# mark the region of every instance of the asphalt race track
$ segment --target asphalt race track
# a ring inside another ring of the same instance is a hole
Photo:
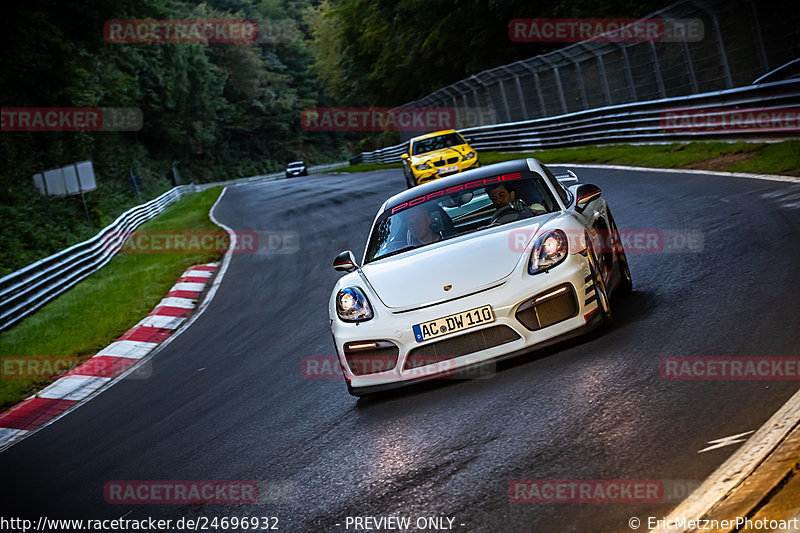
[[[800,185],[766,180],[626,170],[577,169],[580,180],[601,186],[620,228],[702,235],[702,250],[628,252],[635,292],[614,300],[614,328],[500,364],[493,378],[464,381],[444,380],[379,397],[357,400],[347,394],[343,379],[308,379],[300,373],[303,357],[334,354],[326,309],[330,291],[339,274],[330,267],[337,252],[351,248],[359,261],[374,213],[386,198],[404,187],[401,170],[323,175],[230,188],[216,210],[217,219],[239,231],[298,232],[296,253],[236,253],[212,304],[194,324],[152,359],[152,377],[120,382],[74,412],[0,454],[2,515],[95,518],[131,517],[276,516],[281,531],[344,532],[347,516],[451,517],[459,531],[625,532],[630,517],[664,516],[677,504],[679,497],[660,503],[517,503],[509,500],[509,484],[516,479],[595,480],[599,479],[678,480],[696,486],[736,450],[736,444],[698,454],[709,441],[758,429],[797,389],[797,381],[669,381],[660,377],[659,362],[671,356],[797,356],[797,284],[800,272]],[[251,480],[259,483],[259,503],[239,506],[111,505],[104,502],[103,485],[111,480]]]

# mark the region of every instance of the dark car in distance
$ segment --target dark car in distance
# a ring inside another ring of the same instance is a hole
[[[307,167],[303,161],[296,161],[288,163],[285,173],[287,178],[299,176],[308,176],[308,171]]]

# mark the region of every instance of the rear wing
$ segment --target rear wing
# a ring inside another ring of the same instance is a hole
[[[566,187],[568,187],[579,182],[577,175],[571,170],[566,170],[566,171],[555,173],[553,174],[556,179]]]

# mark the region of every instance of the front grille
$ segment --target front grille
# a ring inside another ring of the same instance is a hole
[[[452,157],[446,160],[442,159],[441,160],[433,161],[432,164],[436,167],[442,167],[442,166],[455,164],[459,161],[459,157]]]
[[[404,369],[411,369],[455,358],[518,340],[520,336],[510,327],[503,325],[498,325],[435,342],[411,350],[404,364]]]
[[[357,376],[389,371],[396,367],[399,352],[399,348],[393,343],[388,341],[366,341],[362,342],[353,342],[347,343],[344,347],[344,352],[346,361],[351,372]],[[374,348],[369,348],[353,349],[350,347],[369,343],[374,343],[378,345]]]
[[[520,306],[516,313],[516,318],[528,329],[532,331],[541,329],[576,316],[578,312],[578,305],[574,290],[571,284],[563,284],[535,296]]]

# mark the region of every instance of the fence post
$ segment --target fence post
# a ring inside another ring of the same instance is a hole
[[[630,63],[626,47],[617,43],[620,48],[623,58],[624,65],[626,76],[627,81],[630,89],[631,97],[631,101],[637,101],[637,94],[635,86],[633,79],[632,74]]]
[[[606,102],[606,105],[612,105],[612,100],[606,72],[603,58],[603,54],[596,55],[598,62],[604,94]]]
[[[682,46],[683,52],[693,94],[699,92],[698,85],[694,68],[693,63],[688,45],[685,39],[681,42]]]
[[[654,63],[654,69],[656,77],[660,98],[666,98],[666,93],[659,61],[656,50],[655,45],[653,41],[649,41],[650,49],[653,57]]]
[[[540,59],[550,66],[554,74],[555,79],[559,98],[562,108],[562,113],[566,114],[568,110],[562,85],[559,73],[558,67],[554,65],[551,61],[544,56],[541,56]]]
[[[764,72],[768,72],[769,68],[766,52],[763,41],[763,35],[762,35],[758,18],[758,14],[755,3],[751,0],[750,5],[753,17],[753,26],[758,53],[760,64]]]
[[[709,13],[714,27],[715,33],[719,46],[720,58],[724,76],[725,76],[726,88],[730,89],[733,87],[733,83],[726,52],[719,24],[718,18],[715,13]]]
[[[578,80],[582,103],[583,109],[588,109],[589,106],[588,101],[585,85],[580,66],[580,63],[573,58],[570,58],[573,63],[575,67]]]
[[[508,103],[507,97],[502,79],[496,78],[497,83],[499,86],[501,97],[505,112],[506,121],[509,122],[511,121],[511,116],[510,109]]]

